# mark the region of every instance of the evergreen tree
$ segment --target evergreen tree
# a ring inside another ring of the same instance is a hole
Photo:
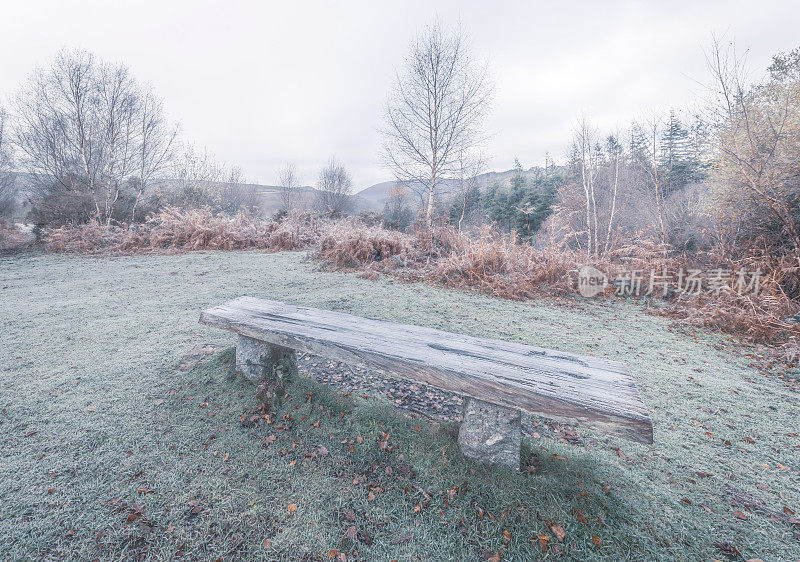
[[[664,193],[668,194],[682,188],[692,180],[695,164],[692,153],[691,138],[688,130],[683,124],[675,111],[671,109],[667,126],[662,134],[659,166],[663,171],[662,175],[663,181]]]

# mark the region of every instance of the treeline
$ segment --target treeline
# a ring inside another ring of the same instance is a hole
[[[756,251],[800,255],[800,50],[775,56],[763,81],[747,82],[742,64],[733,51],[714,44],[709,60],[715,101],[694,112],[677,112],[638,120],[622,131],[601,131],[585,118],[576,125],[565,163],[524,170],[518,161],[509,182],[486,184],[482,163],[471,148],[450,156],[446,175],[401,182],[390,193],[379,221],[386,227],[405,231],[415,222],[424,229],[434,218],[464,232],[489,224],[537,247],[569,248],[595,258],[638,243],[672,252],[704,250],[740,257]],[[257,205],[255,186],[243,183],[240,170],[219,164],[210,155],[196,151],[179,139],[178,128],[167,120],[161,101],[123,66],[110,65],[82,52],[61,52],[50,67],[35,72],[16,97],[11,114],[0,111],[0,217],[12,213],[20,176],[31,208],[26,218],[40,228],[95,222],[104,225],[137,223],[164,207],[207,208],[216,213],[232,214]],[[353,212],[352,179],[345,166],[333,159],[319,172],[315,201],[301,201],[295,169],[288,164],[280,175],[282,213],[302,208],[335,217]]]
[[[568,248],[596,257],[636,244],[661,247],[664,252],[709,251],[736,258],[769,253],[800,257],[800,49],[774,56],[765,79],[755,83],[745,81],[744,66],[733,50],[713,45],[710,68],[715,84],[712,92],[717,101],[694,112],[673,111],[636,121],[623,131],[601,131],[585,118],[576,125],[565,165],[523,170],[518,161],[509,183],[480,186],[478,173],[459,182],[442,201],[443,217],[460,231],[489,223],[535,245]],[[387,217],[398,207],[395,191],[387,204]]]
[[[125,66],[106,63],[83,51],[61,51],[49,67],[35,71],[17,94],[10,112],[0,109],[0,221],[19,212],[18,203],[22,200],[26,207],[24,219],[39,228],[86,224],[91,220],[106,226],[142,222],[150,215],[164,208],[209,209],[214,213],[235,214],[244,209],[255,209],[258,205],[256,186],[245,183],[240,169],[219,163],[206,151],[198,151],[179,137],[179,127],[168,120],[161,101],[152,90],[136,80]],[[299,201],[297,197],[283,197],[285,211],[299,203],[331,215],[340,215],[350,210],[352,181],[343,165],[332,159],[319,173],[316,201]],[[288,191],[298,187],[293,169],[285,187]]]

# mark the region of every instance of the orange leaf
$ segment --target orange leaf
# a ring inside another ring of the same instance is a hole
[[[578,509],[576,509],[575,512],[577,521],[584,524],[588,524],[588,521],[584,514]]]
[[[746,514],[739,510],[735,510],[733,514],[735,517],[741,520],[746,520],[747,518]]]
[[[503,535],[503,539],[506,543],[507,542],[511,541],[511,537],[512,539],[510,532],[506,530],[504,530],[502,534]]]
[[[551,529],[555,536],[556,536],[557,540],[562,541],[565,537],[565,532],[563,528],[561,526],[557,525],[552,525]]]
[[[297,505],[295,504],[290,504],[287,509],[289,513],[293,513],[297,508]]]
[[[590,533],[592,540],[595,546],[601,546],[602,542],[600,538]]]

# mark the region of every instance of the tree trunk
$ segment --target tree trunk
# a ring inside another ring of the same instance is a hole
[[[432,226],[434,203],[434,196],[435,184],[436,178],[435,171],[432,170],[431,178],[429,187],[428,200],[426,214],[426,222],[428,230],[432,230]]]

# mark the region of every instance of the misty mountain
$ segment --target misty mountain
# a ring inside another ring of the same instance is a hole
[[[361,201],[359,210],[372,210],[379,211],[383,210],[389,191],[401,182],[395,181],[385,181],[369,186],[356,194]],[[512,169],[504,171],[489,171],[477,176],[478,187],[482,192],[493,185],[508,186],[517,170]],[[445,199],[456,190],[457,184],[456,180],[446,179],[440,183],[440,192]],[[527,178],[532,178],[543,171],[541,167],[533,167],[521,172]],[[416,192],[410,188],[412,193],[416,198]]]

